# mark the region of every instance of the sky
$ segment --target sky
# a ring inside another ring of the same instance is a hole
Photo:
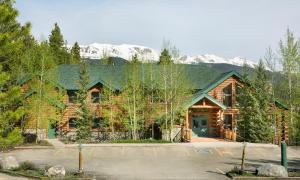
[[[294,32],[296,37],[300,37],[300,0],[294,0],[285,1],[281,0],[177,0],[68,0],[16,0],[15,6],[19,11],[20,15],[17,19],[22,23],[31,22],[32,26],[32,33],[37,39],[48,38],[55,22],[58,23],[65,39],[70,45],[76,41],[83,45],[92,43],[127,44],[133,44],[147,46],[160,51],[164,40],[168,40],[179,49],[182,54],[192,55],[209,54],[214,54],[222,57],[231,58],[238,56],[249,59],[256,62],[264,56],[267,47],[271,46],[275,51],[278,50],[278,41],[283,38],[288,27]]]

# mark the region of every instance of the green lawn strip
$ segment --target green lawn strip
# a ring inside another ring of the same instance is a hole
[[[126,143],[131,144],[129,143],[136,144],[134,143],[139,144],[148,144],[146,143],[152,144],[156,144],[154,143],[160,144],[167,143],[171,143],[170,141],[162,140],[153,140],[149,139],[135,140],[129,139],[127,140],[114,140],[100,141],[102,142],[96,141],[85,141],[81,143],[86,144],[102,144],[109,143],[107,144],[120,143]],[[68,144],[72,144],[79,143],[75,141],[61,140],[63,143]]]
[[[170,141],[162,140],[155,140],[146,139],[142,140],[115,140],[105,141],[102,143],[171,143]]]
[[[44,175],[44,171],[42,170],[5,170],[1,169],[0,172],[3,173],[13,176],[21,176],[30,178],[39,179],[42,177],[46,177]]]
[[[20,146],[53,146],[51,144],[44,140],[41,140],[37,143],[34,142],[30,143],[24,143]]]
[[[44,174],[44,170],[39,169],[31,170],[6,170],[0,169],[0,172],[3,173],[7,174],[11,176],[21,177],[25,177],[35,179],[55,179],[56,177],[52,177],[50,178]],[[59,179],[69,179],[86,178],[92,178],[93,176],[93,174],[79,174],[76,172],[66,172],[65,178],[64,176],[63,178],[57,177],[58,180]]]
[[[245,172],[242,174],[241,174],[237,172],[229,172],[228,171],[227,176],[231,178],[238,177],[268,177],[266,176],[259,176],[257,175],[253,172]],[[294,172],[288,172],[288,176],[291,177],[300,177],[300,171],[298,172],[292,171]]]

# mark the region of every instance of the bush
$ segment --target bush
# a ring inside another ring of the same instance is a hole
[[[20,164],[18,170],[36,170],[37,169],[34,163],[33,163],[29,161],[25,161],[21,163]]]
[[[6,137],[0,136],[0,149],[6,149],[11,148],[15,146],[19,145],[23,143],[23,138],[21,134],[21,132],[19,128],[15,128],[12,132],[9,133]]]

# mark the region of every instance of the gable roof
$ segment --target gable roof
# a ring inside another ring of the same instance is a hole
[[[203,99],[204,98],[206,98],[223,109],[227,109],[225,108],[227,107],[214,98],[208,95],[207,93],[211,90],[216,87],[227,79],[233,76],[234,76],[242,80],[242,76],[238,73],[235,71],[230,71],[221,74],[207,85],[207,86],[200,90],[192,96],[192,98],[188,100],[184,108],[186,109],[190,107],[194,104]]]
[[[241,75],[235,71],[233,71],[235,70],[223,73],[212,82],[206,87],[200,91],[202,92],[200,93],[207,93],[211,90],[216,87],[227,79],[233,76],[234,76],[241,80],[243,79]]]
[[[214,98],[206,94],[199,92],[197,93],[188,101],[187,102],[184,107],[184,109],[187,109],[196,103],[205,98],[207,99],[221,108],[225,110],[226,108],[227,107]]]
[[[289,110],[288,106],[285,104],[277,100],[275,100],[275,106],[282,109],[287,110]]]

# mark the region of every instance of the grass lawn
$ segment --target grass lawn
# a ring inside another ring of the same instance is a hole
[[[117,143],[136,143],[141,144],[146,143],[144,144],[149,143],[154,143],[152,144],[159,143],[171,143],[170,141],[162,140],[145,139],[136,140],[130,139],[126,139],[128,140],[114,140],[100,141],[102,142],[98,141],[85,141],[80,143],[87,144],[93,144],[110,143],[110,144]],[[75,141],[70,141],[63,139],[61,139],[62,142],[66,144],[70,144],[79,143]]]
[[[33,142],[29,143],[24,143],[19,146],[53,146],[51,144],[44,140],[40,140],[39,142],[38,140],[38,143]]]
[[[39,169],[41,168],[36,167],[36,165],[31,162],[27,161],[24,162],[21,162],[19,168],[18,168],[11,170],[5,170],[0,168],[0,172],[3,173],[7,174],[11,176],[18,176],[36,179],[52,179],[45,175],[45,169],[47,169],[50,167],[43,169]],[[83,178],[87,178],[89,179],[93,177],[93,174],[86,173],[80,174],[79,174],[76,172],[66,172],[65,179],[72,179]]]
[[[233,170],[229,172],[228,171],[227,176],[228,176],[232,178],[235,177],[266,177],[264,176],[259,176],[254,172],[245,171],[245,172],[241,174],[238,172],[234,170]],[[289,171],[288,174],[289,177],[300,177],[300,171]]]

